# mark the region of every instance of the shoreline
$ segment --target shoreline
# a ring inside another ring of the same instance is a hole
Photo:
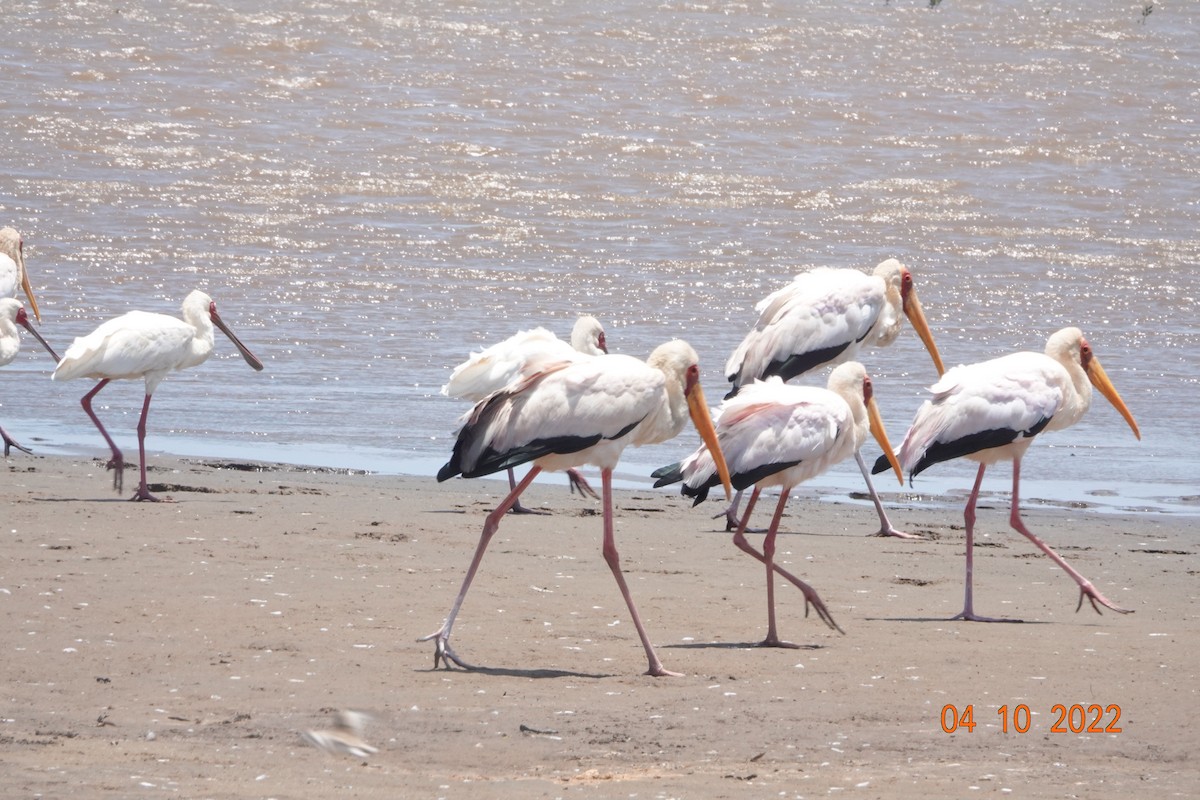
[[[975,605],[979,613],[1025,618],[1025,625],[950,622],[962,603],[962,522],[958,510],[889,508],[899,526],[924,536],[913,542],[868,537],[877,520],[869,507],[803,498],[789,503],[776,558],[819,591],[845,636],[806,616],[802,596],[785,583],[777,587],[780,634],[800,649],[756,648],[765,630],[764,576],[710,517],[720,502],[693,508],[677,495],[639,490],[616,491],[617,542],[630,588],[662,660],[682,678],[646,678],[644,654],[600,551],[599,506],[556,485],[534,483],[527,500],[553,513],[504,519],[455,625],[453,645],[478,671],[432,669],[433,645],[415,640],[437,628],[456,595],[485,517],[505,488],[495,481],[449,481],[154,456],[149,478],[176,502],[144,505],[117,499],[101,461],[27,455],[6,461],[6,555],[0,587],[7,629],[3,736],[14,795],[169,793],[209,797],[299,797],[350,790],[363,797],[428,796],[506,797],[819,796],[838,790],[901,798],[1011,789],[1030,796],[1128,797],[1132,791],[1187,797],[1200,782],[1190,731],[1200,634],[1196,581],[1200,559],[1189,519],[1172,515],[1114,515],[1030,507],[1027,524],[1130,615],[1075,610],[1078,592],[1068,576],[1007,527],[1007,506],[980,508]],[[349,707],[373,716],[363,735],[379,752],[365,759],[314,750],[301,736]],[[1053,731],[1059,705],[1119,707],[1121,732]],[[976,729],[944,732],[944,707],[972,708]],[[1002,731],[1004,707],[1029,709],[1029,732]]]
[[[257,469],[298,469],[432,480],[453,442],[447,444],[446,454],[398,456],[382,449],[319,447],[294,447],[282,445],[259,446],[234,441],[158,435],[147,450],[151,469],[157,461],[205,462],[254,465]],[[1200,517],[1200,493],[1185,494],[1186,485],[1155,482],[1129,483],[1113,487],[1096,481],[1048,479],[1027,465],[1022,478],[1024,505],[1120,515],[1164,515]],[[939,474],[922,474],[917,484],[898,488],[889,481],[877,480],[877,489],[888,509],[910,507],[961,512],[974,477],[975,464],[963,461],[942,465]],[[871,505],[859,472],[852,463],[835,465],[830,471],[793,491],[797,496]],[[652,449],[657,460],[633,449],[614,475],[614,488],[678,494],[672,487],[653,489],[650,472],[687,450],[661,447]],[[46,430],[34,428],[23,442],[42,457],[72,459],[108,459],[103,443],[96,445],[94,431],[85,438],[64,437],[60,430],[50,439]],[[989,470],[980,497],[981,502],[1007,504],[1011,478],[1010,468],[1003,464]],[[113,434],[126,453],[136,450],[136,438]],[[565,475],[548,472],[538,481],[567,486]],[[502,472],[479,480],[506,480]],[[156,448],[165,438],[169,449]],[[258,457],[265,448],[267,457]]]

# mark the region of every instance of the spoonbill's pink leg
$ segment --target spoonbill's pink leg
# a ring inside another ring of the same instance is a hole
[[[124,462],[122,453],[109,435],[92,408],[92,399],[109,383],[111,379],[103,379],[81,399],[81,404],[86,413],[100,432],[110,448],[112,457],[105,467],[114,471],[113,487],[118,493],[122,491],[123,485],[123,478]]]
[[[144,443],[146,432],[146,421],[151,400],[151,395],[147,394],[144,399],[143,407],[137,428],[139,447],[140,482],[137,491],[130,499],[134,501],[144,501],[159,502],[159,498],[152,495],[148,488],[145,451]]]

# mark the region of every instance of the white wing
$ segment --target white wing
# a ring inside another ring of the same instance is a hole
[[[778,374],[786,380],[828,363],[840,363],[855,357],[863,340],[870,334],[887,306],[885,288],[882,279],[850,269],[819,268],[800,275],[791,283],[761,301],[757,307],[760,315],[755,327],[735,350],[725,366],[726,377],[738,386],[745,385],[757,378]]]
[[[935,396],[921,406],[900,448],[899,459],[904,470],[909,473],[932,449],[952,447],[966,450],[979,445],[974,452],[1000,446],[994,443],[1016,438],[1019,445],[1027,446],[1030,437],[1043,429],[1062,407],[1070,378],[1063,366],[1043,353],[1021,352],[984,362],[956,367],[948,371],[930,390]]]
[[[621,355],[606,355],[573,362],[541,363],[537,372],[500,391],[478,404],[460,434],[450,464],[468,478],[532,460],[561,455],[559,459],[538,460],[548,470],[589,463],[604,467],[613,467],[636,426],[664,402],[664,373],[635,358]]]
[[[189,353],[191,342],[197,331],[190,325],[170,315],[133,311],[104,323],[88,335],[77,338],[62,358],[52,377],[57,381],[83,377],[102,379],[138,378],[157,372],[165,373],[176,368]]]
[[[443,395],[477,402],[508,385],[518,378],[530,359],[548,357],[569,359],[577,353],[569,344],[559,339],[549,330],[540,327],[531,330],[519,332],[501,342],[473,354],[464,362],[454,369],[447,383],[441,390]]]

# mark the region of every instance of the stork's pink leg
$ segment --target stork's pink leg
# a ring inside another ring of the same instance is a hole
[[[510,512],[514,514],[547,515],[549,511],[531,509],[523,505],[518,499],[512,506]],[[510,492],[515,491],[517,483],[513,469],[510,467],[507,471],[510,488]]]
[[[566,470],[568,478],[571,492],[573,493],[577,490],[581,496],[589,497],[593,499],[600,499],[600,497],[592,488],[581,472],[573,468]]]
[[[875,507],[882,527],[871,536],[890,537],[909,539],[916,539],[920,537],[902,531],[894,527],[890,521],[883,506],[882,502],[873,484],[869,471],[860,451],[855,451],[855,458],[866,482],[869,495]]]
[[[807,618],[810,604],[816,611],[821,620],[830,627],[844,634],[844,632],[833,619],[831,614],[813,587],[776,564],[771,563],[773,571],[790,582],[802,591],[806,600],[805,613]],[[741,521],[735,533],[733,541],[737,547],[763,564],[768,563],[765,555],[757,551],[745,538],[746,526],[757,500],[761,489],[755,487]],[[777,515],[782,516],[782,505],[777,508]]]
[[[748,518],[739,521],[738,511],[743,494],[743,491],[736,492],[732,502],[724,511],[711,517],[714,519],[724,516],[726,520],[726,532],[733,532],[738,531],[740,526],[744,526],[748,522]],[[743,533],[747,532],[754,533],[765,533],[765,529],[761,529],[743,528]]]
[[[148,487],[146,461],[144,444],[146,432],[146,421],[152,395],[146,394],[144,400],[143,407],[137,428],[139,448],[140,481],[138,489],[130,499],[134,501],[144,501],[159,502],[159,499],[150,493]]]
[[[81,404],[86,413],[100,432],[110,448],[112,457],[105,467],[114,471],[113,487],[118,493],[122,491],[124,463],[123,456],[113,440],[109,435],[92,408],[91,401],[110,381],[110,379],[103,379],[81,399]]]
[[[27,454],[31,454],[31,450],[21,445],[9,436],[10,435],[0,426],[0,436],[3,440],[4,456],[7,457],[10,453],[10,448],[14,447]]]
[[[649,666],[646,674],[657,677],[668,676],[679,676],[682,674],[666,670],[655,652],[635,605],[620,566],[619,555],[615,542],[613,523],[612,484],[612,469],[605,468],[601,470],[604,532],[603,547],[603,555],[612,572],[626,603],[646,653]]]
[[[763,546],[764,562],[766,566],[767,599],[768,603],[768,632],[766,637],[759,645],[786,648],[797,648],[795,644],[780,640],[777,633],[775,609],[774,580],[774,556],[776,548],[776,536],[790,490],[783,488],[781,492],[780,498]]]
[[[1094,585],[1066,563],[1064,559],[1026,528],[1020,517],[1019,500],[1019,490],[1020,458],[1013,461],[1013,477],[1012,500],[1010,516],[1010,525],[1032,542],[1072,577],[1080,588],[1080,595],[1077,611],[1081,608],[1085,596],[1095,611],[1101,613],[1097,603],[1123,614],[1134,612],[1130,609],[1123,609],[1110,601],[1094,587]]]
[[[963,611],[951,619],[960,619],[968,621],[995,622],[1021,622],[1021,620],[1007,620],[999,618],[982,617],[975,614],[973,609],[973,532],[976,519],[976,503],[986,468],[986,464],[980,464],[975,483],[967,504],[964,510],[966,547],[965,563],[966,567],[965,580],[965,595]]]
[[[451,662],[466,669],[474,669],[471,665],[460,659],[449,646],[449,639],[454,622],[482,560],[485,550],[503,518],[517,501],[521,493],[530,485],[537,474],[542,470],[535,465],[525,477],[487,517],[473,558],[463,582],[462,586],[450,612],[439,630],[418,640],[422,642],[435,639],[435,652],[434,669],[442,662],[449,669]]]

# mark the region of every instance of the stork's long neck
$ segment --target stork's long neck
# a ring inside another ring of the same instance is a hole
[[[689,418],[688,406],[684,388],[678,376],[671,370],[662,370],[665,381],[663,389],[663,402],[648,415],[639,426],[635,435],[634,444],[638,446],[666,441],[678,435],[682,430]]]
[[[1092,397],[1092,386],[1081,364],[1069,353],[1048,353],[1064,367],[1069,380],[1062,388],[1063,394],[1063,403],[1061,408],[1047,427],[1048,430],[1058,430],[1071,426],[1080,420],[1089,409]]]

